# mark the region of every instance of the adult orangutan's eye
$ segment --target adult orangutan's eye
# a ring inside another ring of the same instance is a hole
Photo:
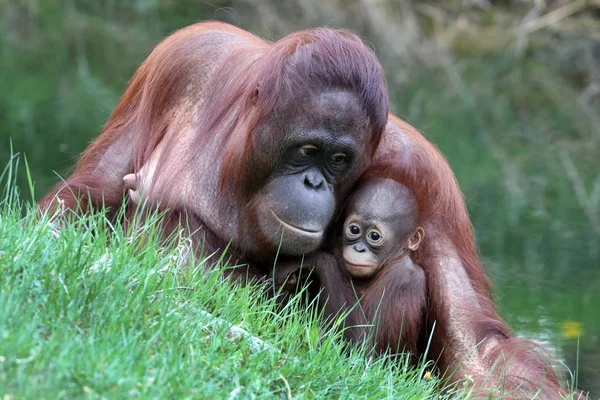
[[[368,233],[367,238],[369,242],[370,243],[374,245],[378,245],[382,243],[382,237],[381,233],[376,230],[373,230]]]
[[[316,146],[311,144],[307,144],[302,146],[298,149],[298,153],[302,156],[306,156],[305,157],[314,155],[318,152],[319,148]]]
[[[347,156],[343,153],[336,153],[332,155],[330,159],[331,159],[332,163],[337,164],[341,164],[345,162],[347,158]]]

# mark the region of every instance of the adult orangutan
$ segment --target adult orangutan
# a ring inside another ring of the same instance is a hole
[[[278,248],[282,255],[296,256],[316,250],[322,244],[325,231],[353,185],[374,155],[376,160],[386,160],[428,186],[431,207],[437,211],[423,222],[430,244],[419,250],[426,268],[428,327],[436,323],[432,355],[442,371],[456,371],[455,376],[487,376],[489,361],[503,354],[511,355],[520,348],[488,300],[489,283],[478,261],[470,223],[460,191],[444,158],[411,127],[392,117],[387,124],[387,98],[382,69],[373,53],[355,35],[341,30],[315,29],[292,34],[272,44],[223,22],[198,23],[176,32],[161,42],[138,69],[100,136],[84,152],[72,176],[49,192],[39,203],[43,210],[57,205],[80,212],[106,205],[114,217],[124,198],[129,197],[126,214],[131,215],[140,201],[168,209],[163,226],[166,234],[182,225],[194,232],[193,241],[206,255],[225,248],[248,268],[237,269],[234,275],[260,279],[269,273],[260,267],[272,261]],[[535,354],[525,351],[517,353],[509,373],[547,368]],[[554,375],[549,373],[547,382],[554,384]]]
[[[121,205],[126,189],[131,189],[132,204],[137,202],[142,191],[145,200],[171,210],[168,220],[185,219],[191,231],[202,230],[197,237],[208,255],[232,242],[231,251],[239,260],[251,263],[249,275],[259,277],[265,275],[252,261],[271,260],[277,249],[283,254],[297,255],[317,249],[339,204],[373,155],[387,121],[387,95],[382,69],[374,54],[356,35],[344,30],[316,29],[292,34],[273,44],[224,23],[209,22],[193,25],[175,33],[159,44],[137,71],[101,135],[83,154],[73,175],[46,195],[39,205],[46,209],[58,198],[65,207],[84,210],[104,204],[114,211]]]

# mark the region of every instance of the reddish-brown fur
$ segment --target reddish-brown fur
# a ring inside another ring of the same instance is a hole
[[[366,166],[375,148],[374,161],[402,171],[402,180],[427,199],[427,216],[422,223],[428,239],[416,254],[416,261],[424,267],[427,283],[427,324],[424,335],[435,329],[429,357],[437,361],[440,371],[453,374],[452,381],[471,375],[484,390],[501,383],[500,372],[491,375],[492,384],[482,382],[497,359],[516,357],[507,365],[509,388],[523,382],[543,387],[546,398],[559,397],[557,379],[543,358],[529,350],[531,344],[516,339],[498,316],[490,299],[490,283],[479,263],[473,233],[462,195],[452,172],[443,156],[411,126],[391,115],[384,132],[387,104],[379,65],[354,35],[323,29],[297,33],[272,44],[227,24],[208,22],[187,27],[166,38],[141,65],[101,134],[84,152],[72,176],[49,192],[40,203],[42,209],[49,209],[59,197],[64,207],[82,212],[105,205],[115,214],[126,195],[123,177],[149,166],[156,169],[144,188],[147,199],[170,208],[163,227],[167,234],[184,223],[195,236],[195,245],[209,254],[224,247],[232,239],[231,253],[241,261],[264,260],[265,256],[249,238],[254,237],[243,205],[248,196],[265,178],[264,158],[254,148],[251,135],[277,105],[295,101],[296,97],[324,85],[344,87],[356,93],[368,115],[370,133],[363,157],[357,164],[357,170]],[[286,58],[311,40],[319,41],[318,66],[298,52],[298,70],[286,70]],[[253,265],[247,270],[248,278],[262,278],[267,273]],[[390,321],[382,320],[379,329],[390,330],[397,320],[394,316]],[[225,200],[231,196],[217,189],[234,189],[233,201]],[[337,195],[340,200],[347,195],[347,189],[340,187]],[[132,214],[136,205],[128,204],[128,215]],[[259,96],[259,107],[251,107]],[[203,166],[196,171],[190,164]]]
[[[272,255],[261,250],[261,235],[253,230],[251,196],[265,181],[271,172],[271,149],[254,149],[253,135],[275,110],[324,89],[343,89],[355,94],[366,113],[364,146],[349,176],[358,176],[376,149],[387,120],[387,96],[381,67],[373,53],[353,34],[347,31],[319,28],[292,34],[275,43],[269,43],[242,30],[223,23],[210,22],[193,25],[178,31],[161,42],[139,68],[102,133],[84,152],[72,176],[64,183],[59,184],[40,201],[40,208],[46,209],[54,204],[57,196],[67,210],[78,208],[82,212],[105,205],[114,213],[121,205],[125,190],[123,176],[145,170],[147,180],[141,189],[149,201],[169,209],[164,225],[175,226],[184,220],[191,232],[201,229],[209,243],[201,243],[207,254],[224,247],[232,239],[231,251],[241,262]],[[352,180],[335,186],[335,194],[341,200],[352,184]],[[189,166],[204,160],[209,164],[196,170]],[[198,193],[204,197],[199,211],[189,206],[198,204]],[[274,136],[272,140],[274,148],[282,137]],[[129,205],[128,211],[135,209],[135,205]]]
[[[426,309],[426,293],[425,278],[422,269],[413,263],[408,253],[386,261],[370,279],[353,279],[346,270],[342,253],[341,239],[337,238],[332,253],[318,253],[314,258],[315,272],[323,289],[319,301],[329,322],[335,322],[342,312],[346,314],[343,326],[344,338],[357,343],[365,342],[374,348],[375,354],[408,352],[414,356],[413,362],[422,354],[419,344],[423,330],[422,325]]]
[[[482,396],[493,389],[497,394],[502,386],[507,398],[525,398],[541,390],[537,398],[560,399],[565,392],[560,389],[559,381],[550,364],[550,359],[543,349],[529,341],[516,338],[496,312],[491,294],[491,284],[479,261],[473,232],[464,201],[456,179],[443,155],[413,127],[390,114],[387,130],[376,154],[372,169],[365,172],[365,180],[370,176],[388,177],[404,183],[416,197],[420,212],[419,224],[426,231],[426,239],[416,251],[413,258],[425,271],[427,283],[427,309],[426,326],[421,335],[421,344],[425,345],[433,332],[428,358],[437,362],[437,370],[455,383],[468,376],[473,378],[477,389]],[[398,319],[382,320],[378,329],[384,331],[392,329],[398,324]]]

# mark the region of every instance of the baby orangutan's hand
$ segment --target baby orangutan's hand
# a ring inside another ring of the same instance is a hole
[[[283,292],[291,292],[295,291],[299,279],[306,278],[312,273],[313,266],[301,261],[285,261],[283,262],[278,262],[274,269],[273,275],[273,279],[276,289],[282,289]]]

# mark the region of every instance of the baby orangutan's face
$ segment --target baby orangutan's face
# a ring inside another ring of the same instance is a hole
[[[410,250],[416,250],[423,236],[423,228],[416,227],[417,211],[416,201],[408,189],[404,186],[392,180],[386,179],[374,179],[359,187],[351,198],[347,206],[343,237],[343,257],[346,269],[350,276],[360,279],[367,279],[373,277],[382,266],[389,260],[402,257]]]
[[[366,279],[374,275],[389,255],[394,243],[392,231],[387,224],[375,221],[371,221],[365,220],[356,215],[351,215],[346,221],[344,227],[344,235],[343,256],[347,271],[352,277]]]

